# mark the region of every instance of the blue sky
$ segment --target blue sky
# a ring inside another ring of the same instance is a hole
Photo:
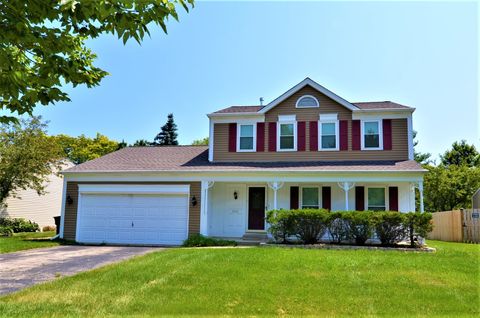
[[[140,46],[132,41],[125,46],[113,36],[106,36],[90,41],[90,46],[98,55],[97,65],[111,73],[99,87],[68,89],[72,102],[37,108],[35,113],[50,121],[50,134],[93,135],[99,132],[111,138],[132,143],[138,139],[152,140],[166,120],[167,113],[173,112],[179,128],[179,142],[185,144],[208,135],[208,122],[206,114],[230,105],[256,105],[262,95],[267,103],[307,76],[351,102],[390,100],[415,107],[414,123],[420,142],[418,149],[436,155],[442,152],[456,140],[465,139],[479,148],[478,75],[478,4],[474,2],[244,2],[197,2],[195,7],[188,15],[181,10],[180,22],[170,21],[168,36],[157,29]]]

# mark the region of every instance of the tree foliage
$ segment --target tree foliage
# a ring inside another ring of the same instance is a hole
[[[467,144],[465,140],[460,141],[462,142],[454,142],[451,149],[446,151],[443,155],[440,156],[441,160],[441,164],[446,166],[453,165],[465,165],[469,167],[480,167],[480,155],[474,145]]]
[[[467,208],[471,207],[471,198],[474,193],[480,186],[480,167],[469,167],[465,165],[453,165],[445,166],[441,165],[439,166],[426,166],[427,172],[424,177],[424,200],[426,210],[431,212],[444,211],[461,208]]]
[[[151,142],[148,141],[144,139],[138,139],[140,140],[136,140],[132,146],[134,147],[151,146]]]
[[[424,153],[418,152],[415,148],[418,144],[419,142],[417,138],[416,140],[417,135],[417,131],[413,131],[413,136],[414,156],[414,160],[421,164],[427,164],[431,163],[431,158],[430,160],[431,154],[432,153]]]
[[[0,122],[16,121],[16,116],[27,113],[31,115],[35,106],[39,103],[46,105],[60,101],[70,101],[68,94],[62,89],[65,83],[74,87],[81,84],[91,87],[98,85],[107,72],[93,65],[97,56],[86,46],[86,41],[104,34],[115,35],[125,43],[132,38],[140,44],[146,34],[150,35],[149,29],[154,24],[159,25],[167,33],[166,23],[169,18],[179,19],[176,8],[180,4],[188,13],[189,7],[193,7],[193,0],[109,0],[87,1],[65,0],[47,0],[43,1],[29,0],[2,0],[0,14],[0,109],[9,111],[12,116],[0,115]]]
[[[112,140],[105,136],[99,133],[98,132],[94,138],[90,138],[84,135],[76,137],[65,135],[58,135],[54,137],[56,142],[63,150],[64,156],[74,163],[79,164],[97,158],[117,150],[122,146],[122,143]]]
[[[192,141],[191,145],[208,145],[209,143],[209,137],[206,137],[202,139],[197,139]]]
[[[171,112],[168,116],[167,121],[165,125],[161,127],[161,131],[154,139],[153,145],[161,146],[168,145],[178,145],[177,136],[177,126],[174,121],[174,118],[172,113]]]
[[[63,154],[62,150],[46,133],[47,124],[41,120],[41,117],[32,117],[34,118],[22,120],[16,123],[6,124],[1,124],[0,129],[0,202],[4,202],[7,197],[11,196],[16,197],[19,190],[34,189],[39,194],[45,193],[45,186],[49,176],[55,171],[58,171],[62,165]]]

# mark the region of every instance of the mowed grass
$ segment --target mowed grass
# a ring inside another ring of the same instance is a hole
[[[229,248],[171,249],[150,254],[117,264],[34,287],[15,294],[0,298],[0,315],[29,317],[42,316],[46,317],[81,316],[89,317],[102,316],[215,315],[268,316],[272,315],[359,316],[474,316],[479,314],[479,258],[480,246],[456,243],[429,242],[438,249],[438,253],[418,253],[394,251],[346,250],[315,250],[268,248]]]
[[[56,241],[51,241],[50,238],[54,236],[56,232],[52,231],[53,232],[43,232],[21,233],[17,233],[10,237],[0,237],[0,254],[13,252],[30,249],[37,248],[46,247],[50,247],[59,245],[60,243]]]

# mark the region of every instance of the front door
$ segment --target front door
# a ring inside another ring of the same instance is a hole
[[[248,187],[248,230],[264,230],[265,206],[265,187]]]

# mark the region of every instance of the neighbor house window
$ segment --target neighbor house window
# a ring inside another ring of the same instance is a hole
[[[363,136],[362,143],[363,149],[381,149],[382,145],[381,122],[379,121],[364,121],[362,125]]]
[[[386,201],[385,188],[368,188],[368,202],[367,209],[369,210],[378,211],[382,211],[386,210]]]
[[[239,139],[237,143],[238,147],[237,151],[254,151],[255,141],[255,125],[251,124],[240,124],[238,129],[238,133]]]
[[[319,103],[317,99],[314,96],[310,95],[304,95],[297,100],[296,105],[297,108],[302,108],[319,107]]]
[[[297,147],[297,124],[295,115],[279,115],[277,125],[277,151],[296,151]]]
[[[312,208],[316,209],[319,208],[319,188],[317,187],[303,187],[302,190],[302,208]]]
[[[338,150],[338,124],[335,120],[330,122],[320,122],[319,128],[320,130],[319,134],[320,138],[320,150]]]

